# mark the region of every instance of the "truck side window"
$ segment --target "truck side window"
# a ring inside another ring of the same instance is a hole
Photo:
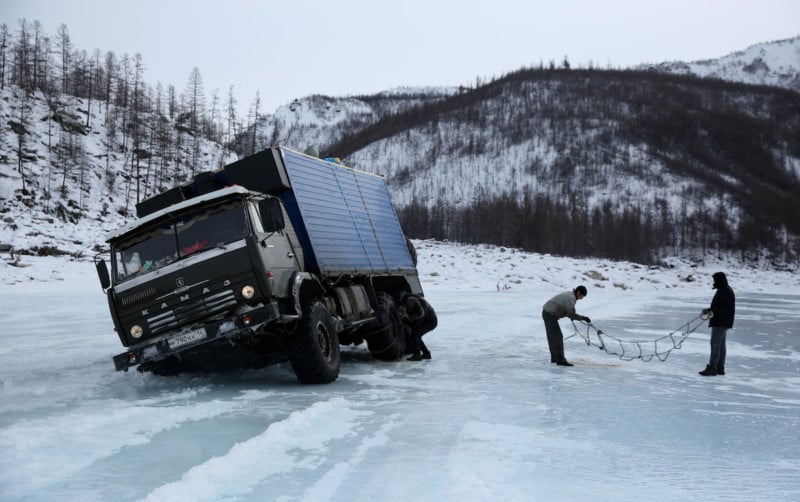
[[[260,201],[258,205],[263,226],[267,232],[276,232],[285,229],[285,224],[279,200],[273,197],[269,197]]]

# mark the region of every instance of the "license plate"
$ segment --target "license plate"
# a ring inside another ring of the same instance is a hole
[[[168,339],[168,346],[172,349],[189,344],[207,337],[207,334],[205,328],[200,328],[195,330],[189,331],[172,337]]]

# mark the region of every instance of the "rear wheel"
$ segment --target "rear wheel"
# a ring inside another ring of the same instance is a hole
[[[325,305],[315,301],[305,306],[303,310],[303,316],[297,329],[292,333],[285,335],[285,343],[289,359],[293,369],[299,381],[305,384],[317,384],[334,382],[338,377],[341,357],[338,336],[333,318]]]
[[[395,300],[388,293],[380,292],[377,296],[377,311],[380,327],[366,338],[369,350],[376,359],[387,361],[393,361],[402,357],[405,353],[406,341],[404,326],[399,317]]]

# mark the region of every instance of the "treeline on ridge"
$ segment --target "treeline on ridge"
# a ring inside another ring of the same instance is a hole
[[[663,256],[682,256],[700,260],[709,252],[721,255],[735,250],[745,262],[757,260],[759,250],[748,245],[754,241],[763,242],[767,251],[781,263],[790,262],[797,253],[797,248],[787,249],[782,238],[747,219],[735,229],[725,221],[724,209],[715,214],[685,215],[683,225],[677,226],[673,217],[666,211],[638,205],[624,208],[622,212],[615,211],[609,203],[589,209],[541,194],[533,196],[527,194],[521,199],[513,193],[462,208],[440,204],[430,207],[417,201],[400,209],[398,215],[406,233],[410,238],[448,240],[472,244],[488,243],[534,252],[579,257],[599,257],[647,264],[658,263]],[[793,254],[780,259],[786,251]]]

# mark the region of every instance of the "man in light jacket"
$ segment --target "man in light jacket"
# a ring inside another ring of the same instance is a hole
[[[585,297],[588,291],[582,284],[571,291],[567,291],[557,294],[545,303],[543,307],[542,317],[544,321],[551,358],[551,362],[561,366],[574,366],[567,361],[564,354],[563,339],[563,334],[559,325],[558,320],[564,317],[568,317],[573,320],[579,320],[591,323],[590,318],[576,313],[575,307],[576,301]]]

